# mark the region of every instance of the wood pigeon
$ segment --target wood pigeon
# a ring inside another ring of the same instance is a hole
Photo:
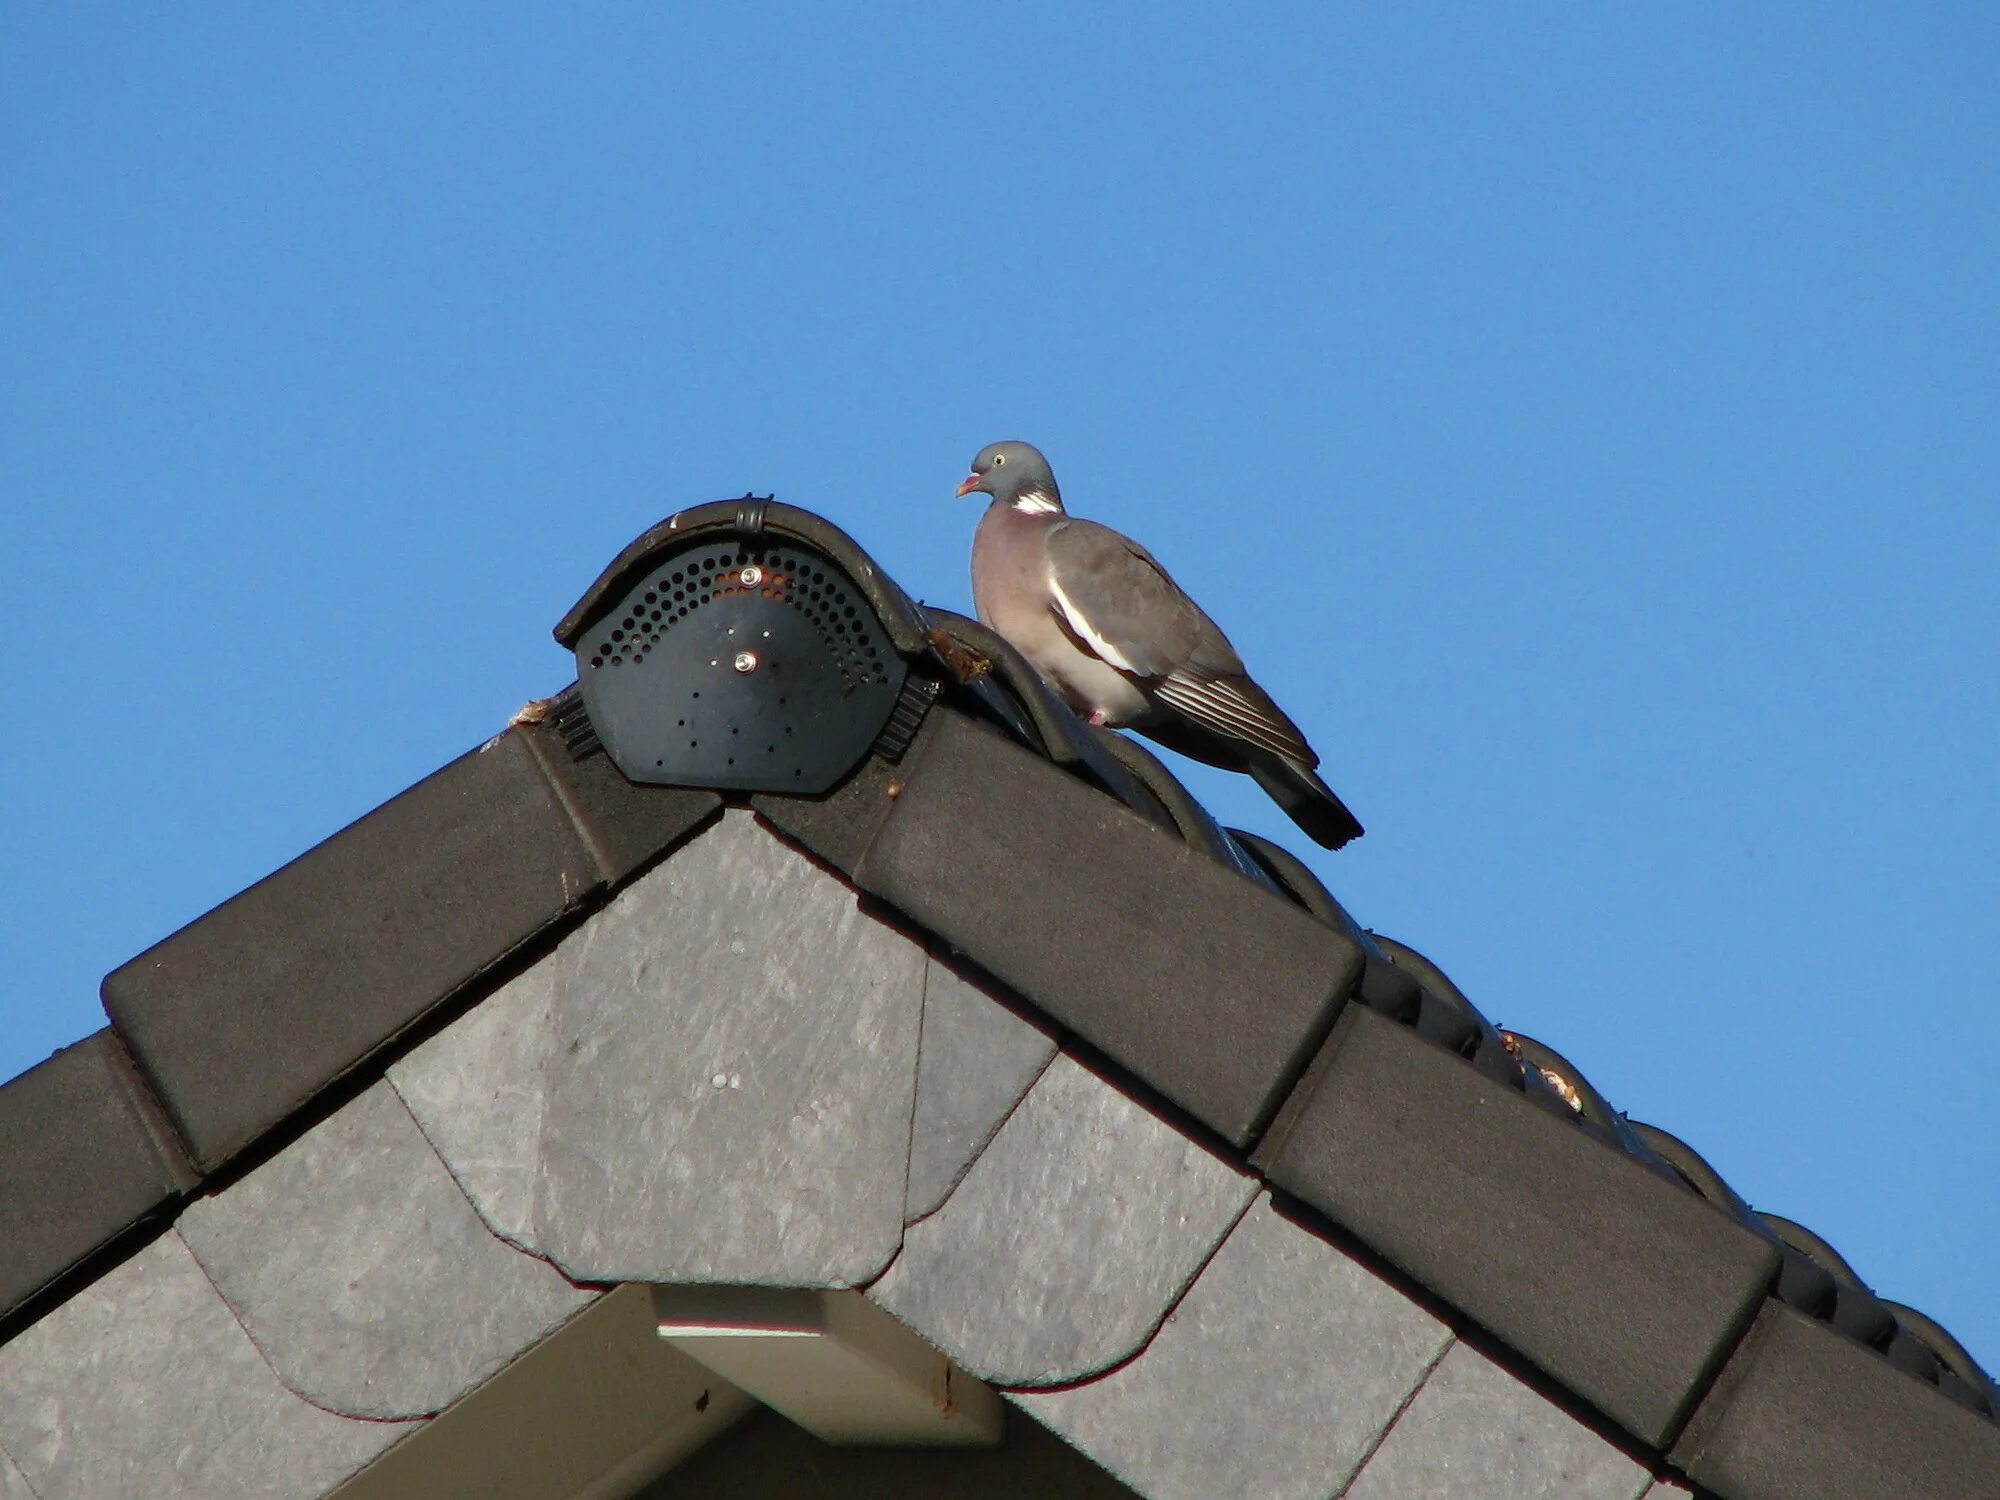
[[[1319,760],[1300,731],[1251,678],[1225,635],[1143,547],[1103,525],[1067,515],[1045,456],[1026,442],[1006,441],[982,448],[957,494],[985,493],[992,500],[976,531],[970,568],[978,617],[1020,651],[1069,705],[1095,725],[1131,728],[1177,751],[1218,767],[1249,773],[1311,838],[1336,849],[1364,832],[1361,825],[1315,772]]]

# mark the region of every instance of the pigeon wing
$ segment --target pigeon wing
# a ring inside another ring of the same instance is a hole
[[[1147,551],[1114,530],[1092,522],[1067,517],[1049,528],[1045,539],[1053,607],[1066,629],[1085,649],[1119,670],[1143,679],[1162,679],[1200,653],[1207,634],[1233,657],[1220,633]]]
[[[1120,671],[1145,681],[1154,697],[1179,714],[1230,739],[1243,740],[1310,767],[1318,761],[1296,727],[1246,674],[1240,658],[1221,631],[1144,548],[1108,527],[1069,517],[1049,529],[1046,539],[1053,608],[1076,644]]]

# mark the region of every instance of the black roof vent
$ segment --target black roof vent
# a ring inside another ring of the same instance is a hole
[[[832,546],[815,546],[784,524],[791,509],[746,496],[745,501],[698,507],[654,528],[621,555],[557,628],[556,637],[575,652],[581,692],[590,723],[618,769],[635,782],[815,794],[832,788],[870,750],[894,712],[909,669],[895,637],[913,635],[914,620],[884,621],[877,606],[914,613],[905,598],[888,595],[870,567],[865,583],[834,557],[845,538],[812,517]]]

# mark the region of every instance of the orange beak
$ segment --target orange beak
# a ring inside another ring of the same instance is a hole
[[[955,492],[957,496],[962,497],[977,490],[983,482],[983,476],[976,473],[970,475],[960,483]]]

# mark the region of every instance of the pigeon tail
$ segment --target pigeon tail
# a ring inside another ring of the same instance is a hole
[[[1248,757],[1247,770],[1260,786],[1308,836],[1323,847],[1336,850],[1364,833],[1363,826],[1313,769],[1274,754],[1254,754]]]

